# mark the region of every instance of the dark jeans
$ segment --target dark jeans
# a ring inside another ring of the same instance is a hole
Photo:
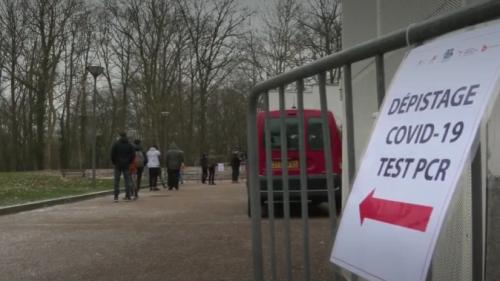
[[[174,188],[178,190],[179,188],[179,169],[167,169],[168,177],[168,185],[169,189],[170,189]]]
[[[149,185],[150,189],[156,188],[157,184],[158,177],[160,173],[160,167],[155,167],[153,168],[149,168]]]
[[[209,184],[214,184],[215,172],[215,166],[211,167],[209,167],[208,170],[209,174],[208,178]]]
[[[239,173],[239,166],[237,167],[232,167],[232,180],[233,182],[237,182],[238,181]]]
[[[128,168],[129,167],[123,168],[121,168],[115,167],[114,172],[114,193],[115,197],[118,197],[120,190],[119,191],[119,186],[121,175],[122,173],[124,178],[125,184],[125,196],[130,199],[131,193],[131,186],[132,184],[130,174]]]
[[[141,186],[140,187],[143,172],[144,170],[144,168],[137,168],[137,179],[136,194],[136,196],[139,191]]]
[[[179,170],[178,175],[179,183],[182,184],[184,183],[183,176],[183,171]]]
[[[202,183],[205,183],[208,175],[208,168],[206,167],[202,167],[202,180],[201,178]]]

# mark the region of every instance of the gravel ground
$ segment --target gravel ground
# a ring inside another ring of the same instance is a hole
[[[0,281],[35,280],[40,281],[85,280],[107,281],[118,280],[170,280],[175,281],[252,280],[252,253],[250,221],[246,214],[246,192],[244,184],[232,184],[228,182],[218,182],[216,186],[212,186],[189,183],[182,185],[180,191],[163,190],[156,192],[143,191],[138,201],[113,203],[110,196],[0,217]],[[328,217],[323,207],[311,208],[310,230],[312,280],[328,280],[330,269],[328,259],[330,252],[329,238],[330,234]],[[302,225],[295,209],[292,221],[293,254],[293,270],[296,280],[300,280],[302,272]],[[279,280],[283,280],[283,238],[282,220],[278,218],[276,222],[278,262],[279,267],[278,274]],[[268,247],[268,220],[264,219],[263,226],[265,254],[269,253]],[[265,260],[265,266],[268,270],[270,262]]]

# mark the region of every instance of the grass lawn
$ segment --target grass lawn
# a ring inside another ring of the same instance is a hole
[[[97,179],[95,190],[92,186],[92,178],[70,177],[63,178],[60,174],[54,173],[54,174],[35,172],[0,172],[0,206],[5,206],[18,204],[73,195],[82,194],[112,189],[112,179]]]

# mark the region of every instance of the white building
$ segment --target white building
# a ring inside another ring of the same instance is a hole
[[[484,0],[377,0],[373,1],[355,0],[344,0],[342,4],[343,10],[343,31],[342,38],[344,50],[371,39],[376,38],[394,31],[408,27],[410,24],[443,14],[465,6],[485,2]],[[352,65],[354,116],[354,125],[356,160],[357,165],[367,143],[374,120],[373,113],[377,111],[374,58]],[[488,172],[495,176],[500,176],[500,128],[500,122],[493,122],[488,123],[488,148],[489,152],[488,167]],[[386,84],[388,86],[403,56],[407,49],[389,53],[384,56]],[[489,120],[500,120],[500,101],[497,101]]]
[[[343,121],[343,106],[340,88],[338,85],[326,85],[327,102],[327,106],[334,116],[338,127],[341,128]],[[304,93],[304,109],[320,109],[320,105],[319,88],[317,84],[305,86]],[[297,106],[297,94],[296,90],[287,88],[285,91],[285,108],[290,109]],[[279,110],[279,95],[277,91],[270,91],[269,102],[270,110]]]

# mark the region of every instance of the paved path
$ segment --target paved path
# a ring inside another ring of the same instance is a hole
[[[207,186],[182,186],[180,191],[162,190],[158,192],[143,191],[138,201],[113,203],[112,196],[0,217],[0,280],[168,280],[248,280],[251,273],[250,255],[251,251],[249,223],[244,206],[245,200],[243,186],[227,183],[211,188]]]
[[[88,280],[106,281],[121,280],[141,280],[206,281],[221,280],[236,281],[252,279],[252,266],[250,221],[246,214],[246,191],[243,184],[232,184],[228,182],[220,182],[214,187],[192,183],[182,185],[180,191],[168,191],[163,189],[158,192],[143,191],[138,201],[113,203],[110,196],[0,217],[0,281],[35,280],[39,281]],[[322,210],[312,210],[314,218],[310,221],[313,280],[325,280],[328,271],[329,239],[328,219]],[[294,244],[294,274],[301,280],[301,258],[300,254],[301,236],[301,221],[296,218],[292,221]],[[282,223],[277,219],[279,253],[281,251],[283,232],[279,228]],[[267,234],[266,221],[262,231]]]

